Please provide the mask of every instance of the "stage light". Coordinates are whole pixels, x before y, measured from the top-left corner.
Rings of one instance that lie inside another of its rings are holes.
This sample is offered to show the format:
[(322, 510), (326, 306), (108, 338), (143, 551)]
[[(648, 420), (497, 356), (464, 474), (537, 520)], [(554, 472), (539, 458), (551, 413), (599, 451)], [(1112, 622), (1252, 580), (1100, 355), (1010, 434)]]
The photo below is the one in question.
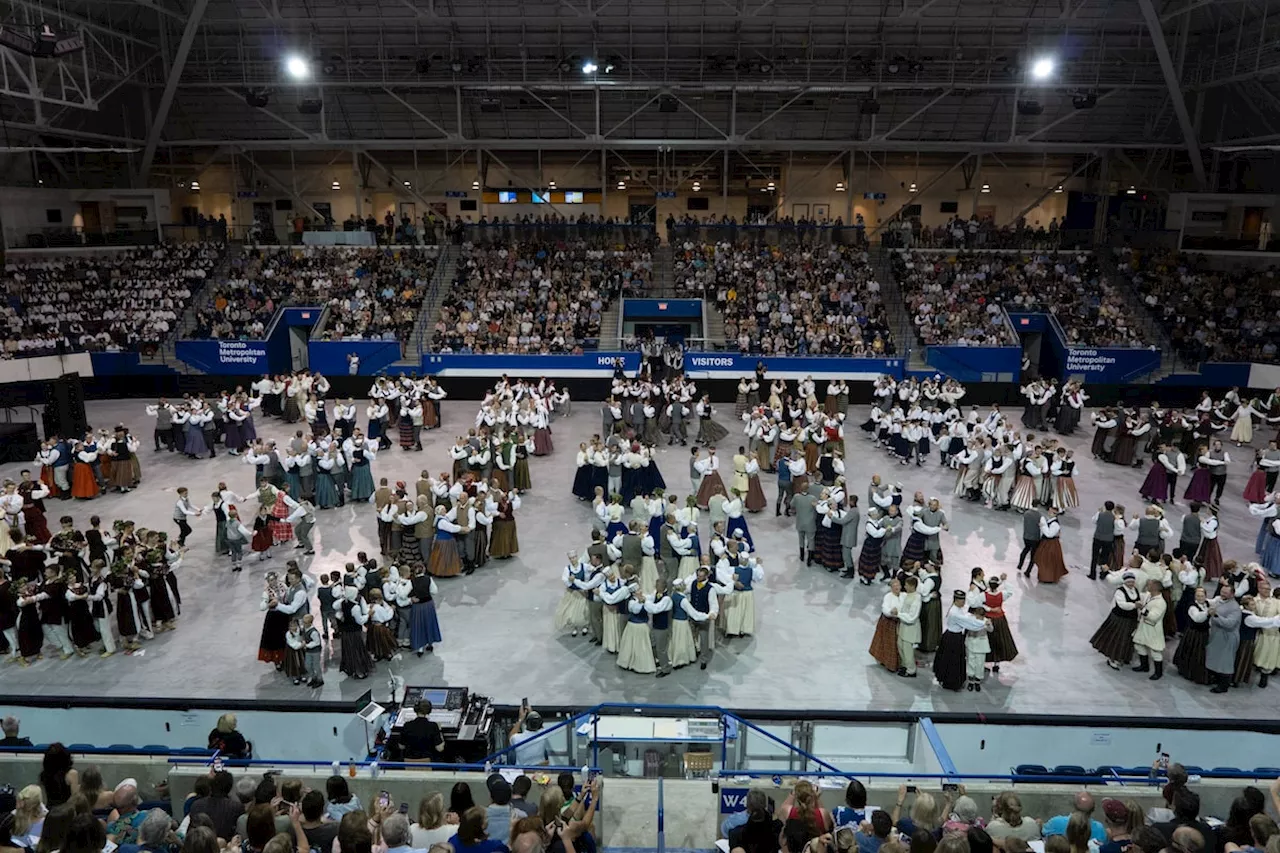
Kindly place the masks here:
[(200, 185), (197, 180), (193, 180), (190, 184), (190, 190), (197, 193), (200, 189)]
[(984, 183), (981, 187), (980, 192), (986, 194), (991, 193), (991, 188), (989, 184)]
[(310, 69), (306, 60), (300, 56), (296, 55), (292, 55), (286, 59), (285, 65), (285, 69), (288, 75), (296, 80), (303, 80), (310, 76)]
[(908, 191), (911, 193), (917, 193), (917, 184), (913, 181), (909, 186)]
[(338, 180), (334, 180), (331, 185), (331, 190), (337, 191), (341, 189), (340, 183)]
[(692, 186), (693, 192), (699, 192), (701, 188), (701, 184), (695, 181)]
[(480, 188), (480, 182), (477, 178), (477, 180), (473, 180), (472, 185), (472, 189), (478, 191)]
[(411, 186), (411, 185), (410, 181), (406, 180), (404, 181), (403, 182), (403, 186), (407, 188)]
[(598, 70), (598, 66), (589, 59), (582, 64), (582, 74), (593, 74)]
[(455, 59), (450, 62), (450, 69), (453, 74), (457, 74), (461, 73), (463, 66), (462, 61)]
[(846, 188), (843, 181), (838, 181), (835, 186), (835, 192), (845, 192)]
[(1046, 80), (1054, 73), (1055, 67), (1054, 59), (1047, 57), (1043, 57), (1034, 61), (1031, 70), (1032, 77), (1037, 80)]
[(1136, 195), (1137, 191), (1135, 186), (1131, 185), (1126, 191), (1126, 195)]
[(556, 189), (557, 185), (555, 180), (550, 180), (548, 183), (549, 188), (552, 189)]
[(1056, 193), (1062, 193), (1064, 192), (1064, 188), (1062, 185), (1058, 185), (1054, 191)]

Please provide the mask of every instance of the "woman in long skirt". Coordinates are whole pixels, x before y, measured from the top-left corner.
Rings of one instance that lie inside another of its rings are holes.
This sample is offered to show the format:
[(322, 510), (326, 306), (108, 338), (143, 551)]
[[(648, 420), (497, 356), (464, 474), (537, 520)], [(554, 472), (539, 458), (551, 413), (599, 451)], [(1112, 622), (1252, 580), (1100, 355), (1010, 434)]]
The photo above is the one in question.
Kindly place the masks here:
[(523, 433), (517, 435), (516, 448), (516, 460), (512, 474), (512, 486), (518, 494), (531, 490), (532, 485), (528, 455), (532, 452)]
[(586, 582), (588, 575), (586, 568), (576, 563), (577, 552), (570, 552), (570, 562), (562, 571), (561, 582), (565, 589), (554, 615), (553, 624), (557, 631), (569, 631), (571, 636), (576, 637), (580, 632), (587, 635), (590, 624), (590, 612), (589, 597), (591, 593), (578, 588), (574, 582)]
[(533, 440), (533, 455), (538, 456), (543, 456), (551, 454), (554, 450), (554, 445), (552, 440), (550, 428), (545, 420), (545, 415), (538, 426), (535, 430)]
[(365, 645), (370, 657), (373, 661), (390, 660), (396, 653), (398, 647), (395, 636), (390, 626), (395, 614), (395, 609), (385, 602), (380, 590), (373, 589), (368, 592), (370, 615), (366, 631)]
[(1141, 595), (1136, 586), (1136, 574), (1127, 570), (1123, 577), (1123, 584), (1113, 595), (1112, 607), (1107, 617), (1091, 638), (1090, 643), (1093, 648), (1106, 657), (1108, 666), (1117, 671), (1128, 665), (1133, 653), (1133, 635), (1138, 626)]
[(922, 602), (920, 619), (921, 631), (921, 639), (917, 648), (922, 653), (933, 653), (938, 647), (942, 633), (942, 617), (941, 576), (936, 569), (931, 568), (920, 575), (921, 590), (925, 589), (925, 582), (928, 581), (931, 594), (930, 600)]
[(709, 508), (710, 498), (716, 494), (726, 495), (726, 491), (723, 481), (718, 471), (712, 470), (704, 475), (697, 493), (697, 506), (704, 510)]
[(412, 422), (412, 418), (408, 416), (403, 416), (400, 421), (398, 426), (399, 438), (399, 444), (402, 450), (410, 450), (415, 447), (414, 434), (414, 426)]
[(879, 511), (874, 509), (869, 512), (869, 518), (865, 528), (865, 536), (858, 560), (857, 571), (863, 585), (870, 586), (881, 571), (881, 559), (883, 540), (887, 532), (879, 523)]
[(375, 492), (375, 486), (371, 471), (370, 461), (372, 454), (366, 450), (364, 458), (351, 466), (350, 471), (350, 479), (351, 499), (355, 502), (368, 502)]
[(446, 510), (442, 505), (436, 508), (435, 530), (434, 539), (428, 564), (428, 571), (434, 577), (454, 577), (462, 573), (462, 563), (459, 542), (456, 536), (460, 531), (460, 527), (446, 519)]
[(728, 597), (726, 604), (726, 614), (725, 631), (727, 637), (749, 636), (754, 633), (755, 619), (754, 584), (763, 580), (763, 570), (753, 562), (749, 565), (745, 564), (734, 568), (734, 593)]
[(901, 593), (901, 584), (895, 577), (890, 583), (890, 591), (886, 594), (882, 603), (882, 612), (878, 619), (868, 653), (880, 664), (891, 672), (897, 673), (900, 664), (897, 645), (898, 625), (898, 618), (895, 604)]
[(992, 672), (998, 672), (1000, 663), (1012, 661), (1018, 656), (1018, 650), (1010, 629), (1008, 619), (1003, 607), (1011, 598), (1008, 591), (1001, 589), (1001, 584), (1005, 578), (1002, 576), (992, 577), (984, 594), (984, 602), (987, 618), (992, 622), (992, 630), (988, 638), (990, 647), (985, 660), (993, 665)]
[(1215, 580), (1221, 577), (1224, 573), (1224, 561), (1216, 532), (1217, 526), (1216, 518), (1202, 525), (1202, 529), (1207, 527), (1215, 531), (1215, 535), (1211, 538), (1207, 536), (1202, 536), (1201, 545), (1194, 559), (1195, 564), (1203, 566), (1207, 578)]
[(1174, 609), (1175, 615), (1175, 627), (1178, 634), (1184, 634), (1190, 621), (1188, 614), (1189, 609), (1196, 599), (1196, 591), (1203, 583), (1206, 576), (1203, 567), (1194, 567), (1189, 564), (1181, 564), (1187, 567), (1179, 570), (1178, 575), (1178, 581), (1181, 586), (1181, 593)]
[(705, 413), (699, 416), (699, 431), (697, 441), (705, 446), (713, 446), (724, 440), (729, 433), (726, 429), (714, 421), (710, 404), (706, 403)]
[(420, 657), (426, 652), (432, 652), (435, 644), (443, 642), (434, 598), (438, 593), (436, 582), (427, 574), (424, 566), (419, 563), (413, 567), (412, 594), (413, 602), (410, 613), (410, 645)]
[(759, 475), (761, 463), (759, 451), (748, 460), (747, 469), (748, 488), (744, 500), (745, 507), (748, 512), (757, 513), (767, 508), (768, 500), (762, 488)]
[[(80, 458), (84, 447), (79, 447), (75, 453), (73, 470), (71, 494), (73, 498), (85, 500), (97, 497), (99, 493), (99, 487), (91, 463)], [(96, 454), (92, 454), (96, 459)]]
[(681, 605), (686, 596), (683, 581), (677, 580), (674, 584), (672, 617), (668, 647), (668, 657), (670, 665), (677, 669), (693, 663), (698, 659), (692, 631), (687, 615)]
[[(1208, 465), (1197, 464), (1193, 472), (1183, 497), (1189, 501), (1193, 501), (1207, 504), (1211, 502), (1212, 494), (1212, 487), (1211, 476)], [(1208, 454), (1208, 447), (1201, 445), (1197, 450), (1197, 457)]]
[(288, 677), (292, 679), (295, 685), (300, 685), (302, 681), (307, 675), (307, 671), (301, 622), (295, 619), (291, 621), (285, 638), (287, 648), (281, 671)]
[(317, 464), (316, 471), (315, 502), (318, 509), (330, 509), (338, 505), (338, 496), (332, 470)]
[(1195, 683), (1205, 685), (1210, 683), (1211, 677), (1205, 665), (1209, 628), (1209, 607), (1204, 589), (1199, 586), (1195, 592), (1193, 601), (1188, 610), (1188, 622), (1173, 658), (1174, 665), (1178, 670), (1179, 674)]
[[(814, 536), (814, 551), (818, 562), (824, 567), (832, 572), (840, 570), (843, 566), (843, 555), (841, 545), (841, 537), (843, 528), (834, 521), (832, 516), (828, 516), (824, 512), (819, 514), (816, 530)], [(832, 503), (831, 509), (834, 516), (835, 507)], [(826, 501), (820, 501), (818, 506), (822, 506)]]
[(275, 501), (271, 513), (274, 520), (270, 523), (273, 544), (278, 545), (289, 543), (294, 537), (293, 526), (287, 519), (293, 510), (286, 499), (287, 489), (276, 492)]
[[(944, 689), (958, 691), (967, 683), (967, 655), (965, 645), (967, 630), (944, 630), (931, 668), (935, 678)], [(953, 594), (951, 609), (963, 612), (966, 595), (963, 590), (956, 590)], [(959, 614), (966, 620), (972, 620), (968, 613)]]
[(1056, 536), (1050, 537), (1045, 536), (1041, 539), (1035, 553), (1035, 560), (1037, 568), (1037, 578), (1040, 583), (1056, 583), (1066, 576), (1068, 572), (1063, 555), (1060, 538)]
[(1163, 503), (1168, 497), (1168, 473), (1164, 466), (1157, 458), (1153, 463), (1140, 489), (1140, 494), (1144, 499), (1156, 503)]
[(497, 511), (491, 523), (492, 532), (489, 548), (490, 556), (496, 559), (507, 559), (519, 552), (518, 532), (514, 512), (518, 507), (519, 497), (504, 495), (500, 492), (495, 492), (493, 496), (497, 503)]
[(335, 611), (338, 616), (338, 630), (341, 653), (339, 670), (348, 676), (357, 679), (367, 678), (374, 668), (374, 662), (366, 647), (364, 626), (369, 617), (369, 612), (365, 604), (357, 598), (357, 590), (353, 587), (345, 587), (344, 597), (335, 607)]
[(593, 496), (593, 488), (594, 466), (591, 462), (591, 454), (586, 443), (580, 443), (577, 458), (577, 467), (571, 493), (580, 500), (590, 500)]
[(219, 483), (219, 491), (211, 492), (211, 503), (215, 519), (215, 555), (224, 556), (230, 553), (230, 547), (227, 540), (226, 531), (226, 523), (227, 519), (226, 506), (221, 493), (225, 488), (225, 483)]
[(276, 572), (269, 572), (266, 577), (266, 586), (262, 595), (261, 608), (265, 613), (259, 646), (258, 661), (275, 664), (276, 668), (281, 669), (287, 649), (286, 637), (291, 616), (275, 608), (283, 599), (287, 591)]
[(647, 614), (644, 608), (644, 595), (638, 588), (627, 603), (628, 613), (619, 638), (617, 664), (621, 668), (643, 674), (652, 674), (657, 670), (653, 652), (652, 637)]
[(251, 540), (251, 549), (259, 555), (258, 559), (262, 560), (270, 557), (270, 550), (274, 543), (271, 527), (273, 520), (268, 507), (260, 506), (258, 515), (253, 519), (253, 536)]

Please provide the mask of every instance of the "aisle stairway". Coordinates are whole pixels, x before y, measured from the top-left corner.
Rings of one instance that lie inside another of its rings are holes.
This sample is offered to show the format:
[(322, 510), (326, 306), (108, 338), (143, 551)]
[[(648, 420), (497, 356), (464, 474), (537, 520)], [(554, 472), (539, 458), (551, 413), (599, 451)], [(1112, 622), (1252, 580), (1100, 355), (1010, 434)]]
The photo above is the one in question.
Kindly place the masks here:
[(420, 364), (422, 354), (430, 350), (434, 333), (434, 327), (439, 315), (443, 299), (451, 292), (456, 274), (459, 250), (456, 246), (444, 243), (428, 293), (423, 301), (414, 330), (410, 339), (411, 343), (405, 347), (404, 357), (400, 363), (411, 363), (416, 366)]
[(1126, 301), (1128, 318), (1141, 323), (1143, 340), (1153, 344), (1161, 350), (1161, 363), (1158, 369), (1145, 377), (1141, 377), (1142, 381), (1153, 383), (1175, 373), (1197, 374), (1196, 366), (1180, 363), (1171, 339), (1159, 321), (1145, 303), (1125, 272), (1116, 262), (1115, 254), (1108, 248), (1104, 247), (1096, 252), (1101, 272), (1123, 297)]
[(172, 333), (154, 355), (140, 358), (140, 364), (155, 366), (166, 365), (185, 374), (200, 373), (176, 358), (176, 341), (190, 337), (197, 324), (197, 314), (211, 302), (217, 284), (225, 283), (232, 268), (232, 260), (240, 255), (239, 248), (230, 247), (202, 282), (194, 289), (181, 314), (176, 321)]
[(652, 262), (653, 280), (649, 289), (649, 295), (656, 298), (672, 297), (676, 296), (673, 269), (674, 263), (672, 251), (670, 245), (662, 242), (654, 251), (652, 255)]
[(915, 332), (900, 289), (893, 273), (890, 261), (893, 250), (877, 245), (872, 251), (871, 258), (876, 277), (881, 287), (881, 298), (884, 303), (890, 327), (897, 347), (896, 356), (908, 358), (908, 370), (928, 370), (928, 365), (925, 356), (925, 350), (916, 339)]

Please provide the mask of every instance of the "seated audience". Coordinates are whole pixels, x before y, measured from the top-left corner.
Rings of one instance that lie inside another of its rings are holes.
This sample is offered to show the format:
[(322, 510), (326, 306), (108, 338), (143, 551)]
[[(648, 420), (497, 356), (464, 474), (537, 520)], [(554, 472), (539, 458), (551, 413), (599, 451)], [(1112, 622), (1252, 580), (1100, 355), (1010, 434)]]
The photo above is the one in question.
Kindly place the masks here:
[(30, 739), (19, 735), (20, 721), (18, 717), (11, 715), (7, 715), (0, 722), (0, 732), (4, 733), (0, 743), (0, 747), (29, 747), (33, 745)]

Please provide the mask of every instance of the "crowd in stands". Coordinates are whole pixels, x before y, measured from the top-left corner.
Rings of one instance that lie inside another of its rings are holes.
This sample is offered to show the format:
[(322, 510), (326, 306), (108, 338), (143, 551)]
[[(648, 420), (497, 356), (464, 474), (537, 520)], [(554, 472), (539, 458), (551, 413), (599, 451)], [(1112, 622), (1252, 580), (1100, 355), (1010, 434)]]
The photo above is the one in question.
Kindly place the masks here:
[(261, 339), (278, 306), (293, 304), (328, 305), (330, 314), (322, 337), (331, 340), (408, 340), (436, 269), (436, 249), (399, 248), (310, 247), (306, 248), (251, 249), (247, 257), (236, 262), (225, 284), (216, 286), (209, 305), (197, 312), (195, 338)]
[(192, 294), (215, 267), (225, 248), (220, 244), (204, 242), (129, 249), (102, 255), (77, 255), (29, 260), (10, 258), (6, 264), (3, 302), (0, 306), (0, 346), (6, 359), (77, 351), (154, 352), (176, 328), (177, 321)]
[(957, 215), (935, 226), (924, 225), (918, 217), (900, 216), (885, 225), (882, 231), (885, 246), (900, 248), (1019, 249), (1052, 250), (1063, 245), (1065, 235), (1056, 217), (1052, 218), (1047, 226), (1038, 221), (1028, 224), (1024, 218), (1014, 223), (999, 226), (989, 217), (980, 218), (975, 214), (966, 219)]
[[(1145, 810), (1132, 798), (1117, 797), (1098, 800), (1088, 791), (1078, 791), (1067, 814), (1034, 816), (1024, 813), (1020, 795), (1011, 789), (992, 798), (989, 820), (983, 817), (975, 798), (968, 796), (963, 785), (940, 795), (902, 785), (892, 809), (868, 809), (866, 788), (856, 779), (847, 785), (843, 804), (832, 809), (823, 807), (811, 782), (800, 781), (782, 803), (774, 804), (765, 790), (751, 789), (745, 798), (747, 808), (726, 818), (720, 826), (731, 853), (992, 853), (1248, 853), (1273, 853), (1280, 848), (1280, 828), (1266, 812), (1268, 795), (1249, 785), (1233, 801), (1225, 819), (1202, 816), (1200, 796), (1188, 786), (1187, 772), (1179, 765), (1171, 765), (1163, 792), (1164, 805)], [(1280, 813), (1280, 779), (1270, 784), (1269, 797), (1272, 809)]]
[(1092, 253), (963, 253), (953, 256), (904, 251), (893, 254), (894, 273), (920, 339), (925, 345), (938, 344), (981, 346), (1016, 345), (1017, 336), (1005, 321), (1001, 307), (1010, 312), (1046, 312), (1054, 314), (1063, 328), (1070, 346), (1142, 346), (1144, 342), (1121, 293), (1102, 276)]
[(1244, 267), (1228, 270), (1211, 270), (1205, 258), (1161, 251), (1141, 252), (1118, 250), (1117, 265), (1129, 271), (1134, 285), (1152, 313), (1167, 331), (1178, 354), (1189, 361), (1262, 362), (1276, 363), (1280, 341), (1280, 280), (1274, 268)]
[(652, 234), (622, 244), (601, 240), (547, 241), (524, 240), (484, 246), (467, 243), (462, 247), (452, 291), (442, 300), (432, 342), (434, 351), (452, 353), (567, 353), (595, 347), (602, 333), (601, 319), (616, 297), (641, 294), (652, 283)]
[(786, 249), (764, 246), (698, 243), (688, 239), (673, 247), (675, 287), (680, 293), (713, 299), (724, 315), (726, 344), (744, 353), (873, 356), (894, 354), (895, 347), (880, 294), (880, 286), (865, 250), (850, 246), (798, 246)]
[[(238, 776), (218, 767), (194, 780), (194, 789), (182, 802), (172, 801), (167, 782), (145, 791), (136, 779), (126, 777), (110, 789), (96, 765), (79, 767), (63, 744), (52, 744), (45, 751), (38, 783), (20, 789), (0, 783), (0, 851), (11, 853), (393, 853), (596, 853), (595, 815), (603, 784), (600, 779), (578, 781), (572, 773), (561, 773), (532, 800), (533, 780), (525, 774), (510, 780), (495, 772), (485, 780), (483, 797), (478, 801), (469, 782), (456, 782), (447, 797), (438, 792), (426, 794), (419, 802), (399, 804), (384, 795), (365, 805), (349, 788), (347, 776), (329, 776), (322, 791), (308, 789), (301, 780), (248, 770)], [(31, 747), (30, 741), (19, 736), (17, 719), (8, 716), (0, 747)]]

